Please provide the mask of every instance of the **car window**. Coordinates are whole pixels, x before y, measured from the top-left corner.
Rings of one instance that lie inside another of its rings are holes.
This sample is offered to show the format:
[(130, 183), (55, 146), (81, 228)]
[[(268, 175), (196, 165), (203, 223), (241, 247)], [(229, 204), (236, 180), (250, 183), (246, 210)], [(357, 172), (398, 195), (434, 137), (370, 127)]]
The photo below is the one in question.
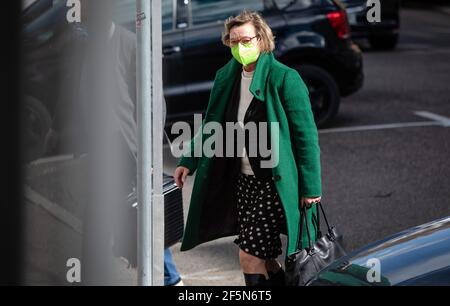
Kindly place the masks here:
[(60, 4), (64, 2), (64, 3), (68, 3), (67, 2), (66, 0), (53, 0), (53, 6), (59, 5)]
[(248, 0), (244, 1), (240, 0), (223, 0), (219, 1), (215, 0), (191, 0), (192, 18), (192, 25), (199, 25), (214, 22), (222, 22), (226, 19), (231, 16), (236, 15), (240, 12), (245, 9), (255, 11), (262, 11), (264, 8), (264, 0)]
[(278, 9), (283, 9), (292, 4), (297, 1), (295, 0), (275, 0), (275, 3)]
[(325, 0), (274, 0), (275, 4), (276, 4), (277, 8), (282, 10), (295, 5), (295, 9), (302, 9), (307, 8), (313, 6), (322, 4)]
[[(134, 0), (116, 0), (115, 13), (114, 20), (119, 24), (124, 25), (135, 24), (136, 1)], [(162, 0), (162, 31), (172, 30), (173, 25), (173, 0)]]
[(23, 0), (22, 3), (22, 9), (26, 9), (27, 8), (36, 2), (36, 0)]
[(173, 21), (174, 23), (173, 16), (173, 1), (169, 0), (163, 0), (161, 4), (162, 6), (162, 31), (172, 30), (173, 26)]

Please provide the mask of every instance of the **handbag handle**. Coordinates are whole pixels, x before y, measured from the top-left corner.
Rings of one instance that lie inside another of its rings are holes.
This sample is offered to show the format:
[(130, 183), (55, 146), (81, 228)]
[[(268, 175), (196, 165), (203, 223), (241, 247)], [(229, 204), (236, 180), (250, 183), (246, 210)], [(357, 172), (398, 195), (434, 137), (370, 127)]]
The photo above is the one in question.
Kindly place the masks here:
[(323, 215), (327, 226), (327, 230), (331, 232), (332, 228), (329, 223), (322, 205), (320, 201), (316, 203), (319, 206), (320, 210), (318, 208), (317, 212), (317, 216), (312, 219), (313, 222), (317, 227), (319, 233), (319, 237), (323, 236), (322, 235), (321, 233), (320, 220), (320, 212), (321, 210)]
[[(310, 250), (312, 248), (312, 244), (310, 230), (308, 222), (306, 208), (302, 207), (300, 211), (301, 214), (299, 230), (299, 237), (297, 241), (297, 249), (299, 249), (299, 245), (303, 245), (303, 220), (305, 220), (306, 227), (308, 238), (308, 246)], [(320, 201), (316, 203), (319, 206), (320, 210), (318, 208), (317, 212), (317, 216), (315, 219), (313, 215), (312, 222), (316, 224), (315, 225), (317, 228), (318, 236), (321, 237), (322, 235), (320, 228), (320, 211), (322, 212), (328, 231), (328, 233), (332, 233), (332, 229), (329, 223), (322, 205)]]
[(308, 242), (308, 247), (310, 251), (312, 248), (312, 244), (309, 226), (308, 224), (306, 208), (304, 207), (302, 207), (300, 212), (301, 216), (301, 219), (299, 227), (299, 236), (297, 242), (297, 249), (299, 249), (299, 245), (303, 245), (303, 220), (305, 220), (306, 230), (307, 230)]
[(322, 233), (320, 225), (320, 217), (319, 212), (321, 211), (317, 210), (317, 214), (315, 217), (313, 214), (312, 219), (313, 225), (315, 226), (317, 230), (317, 234), (319, 238), (322, 237)]
[[(330, 230), (332, 229), (329, 223), (324, 210), (322, 205), (320, 201), (317, 204), (322, 212), (323, 216), (327, 226), (328, 231), (332, 231)], [(319, 211), (318, 212), (319, 214)]]

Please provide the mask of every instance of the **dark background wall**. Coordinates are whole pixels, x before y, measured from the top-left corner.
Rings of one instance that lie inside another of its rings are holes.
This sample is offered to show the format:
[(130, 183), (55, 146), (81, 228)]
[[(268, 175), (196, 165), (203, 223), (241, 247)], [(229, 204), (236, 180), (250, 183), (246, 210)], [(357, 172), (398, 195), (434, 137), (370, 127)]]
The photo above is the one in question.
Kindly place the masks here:
[(2, 143), (0, 152), (1, 174), (0, 193), (1, 191), (0, 218), (0, 284), (16, 284), (20, 282), (20, 269), (19, 265), (21, 238), (20, 232), (21, 226), (20, 222), (21, 218), (20, 209), (20, 176), (19, 155), (19, 102), (20, 50), (19, 27), (20, 1), (1, 1), (0, 8), (0, 36), (2, 40), (0, 63), (1, 104), (0, 119), (0, 136)]

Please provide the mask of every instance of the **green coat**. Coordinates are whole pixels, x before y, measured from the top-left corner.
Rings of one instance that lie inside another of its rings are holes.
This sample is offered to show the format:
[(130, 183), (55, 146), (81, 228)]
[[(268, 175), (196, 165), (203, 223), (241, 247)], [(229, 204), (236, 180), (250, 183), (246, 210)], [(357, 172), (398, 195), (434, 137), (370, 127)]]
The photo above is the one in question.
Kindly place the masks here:
[[(278, 192), (285, 212), (288, 238), (287, 253), (289, 255), (296, 251), (299, 234), (299, 204), (301, 196), (308, 197), (316, 197), (322, 195), (321, 178), (320, 153), (318, 134), (311, 107), (308, 90), (297, 71), (286, 66), (275, 59), (272, 53), (263, 53), (259, 58), (250, 89), (255, 98), (266, 104), (268, 122), (279, 122), (279, 139), (271, 138), (272, 148), (276, 140), (279, 147), (279, 164), (272, 169), (276, 188)], [(224, 189), (213, 198), (207, 196), (214, 177), (220, 177), (224, 173), (212, 173), (212, 158), (204, 157), (188, 157), (186, 153), (179, 161), (178, 166), (184, 166), (190, 169), (190, 176), (197, 170), (193, 188), (187, 222), (181, 248), (182, 251), (188, 250), (202, 243), (226, 236), (234, 235), (238, 233), (235, 203), (228, 203), (225, 199), (229, 189)], [(217, 72), (211, 93), (209, 103), (203, 123), (214, 121), (223, 122), (227, 103), (230, 99), (234, 81), (242, 71), (242, 66), (233, 58)], [(318, 212), (315, 206), (307, 211), (309, 220)], [(201, 130), (191, 141), (191, 150), (199, 138)], [(312, 240), (316, 240), (316, 229), (311, 227)], [(303, 231), (303, 247), (307, 245), (306, 231)], [(203, 134), (203, 142), (211, 135)], [(213, 184), (222, 184), (219, 179)]]

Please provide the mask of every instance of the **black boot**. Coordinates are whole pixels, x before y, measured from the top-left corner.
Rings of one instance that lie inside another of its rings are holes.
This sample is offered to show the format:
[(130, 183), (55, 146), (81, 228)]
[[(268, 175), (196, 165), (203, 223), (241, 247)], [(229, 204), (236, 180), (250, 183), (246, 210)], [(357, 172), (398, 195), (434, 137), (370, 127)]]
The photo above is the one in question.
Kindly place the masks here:
[(285, 274), (284, 270), (280, 267), (278, 271), (274, 273), (275, 272), (268, 272), (270, 285), (273, 286), (285, 286)]
[(244, 277), (246, 286), (269, 286), (269, 280), (266, 279), (265, 275), (261, 274), (250, 274), (244, 273)]

